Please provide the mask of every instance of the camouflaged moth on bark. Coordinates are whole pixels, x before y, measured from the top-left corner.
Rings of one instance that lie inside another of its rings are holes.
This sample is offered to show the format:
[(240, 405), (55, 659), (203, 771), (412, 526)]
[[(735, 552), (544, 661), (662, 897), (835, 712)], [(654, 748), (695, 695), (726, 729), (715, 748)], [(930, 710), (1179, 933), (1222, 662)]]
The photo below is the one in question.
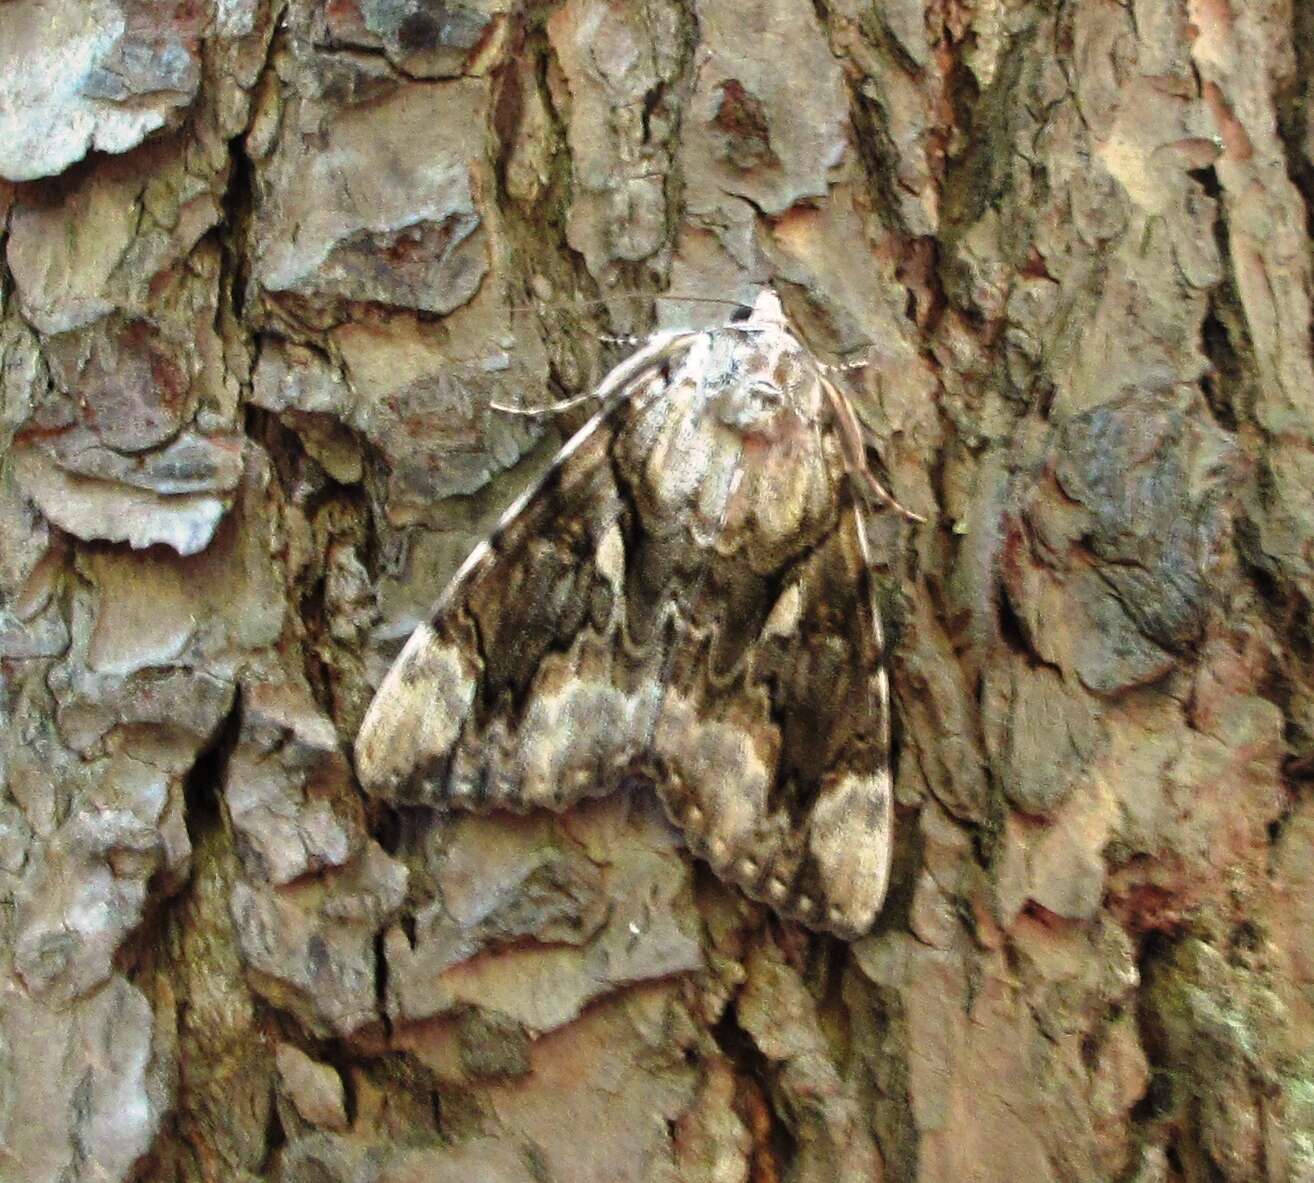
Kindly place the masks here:
[(430, 622), (418, 627), (382, 683), (355, 743), (357, 767), (366, 790), (392, 801), (479, 810), (558, 809), (636, 781), (650, 782), (693, 851), (750, 896), (815, 929), (853, 938), (870, 928), (885, 896), (891, 858), (890, 699), (861, 502), (883, 503), (914, 519), (879, 484), (867, 465), (865, 436), (851, 405), (786, 325), (779, 300), (768, 290), (745, 320), (712, 330), (661, 333), (608, 374), (594, 393), (599, 409), (569, 441), (545, 478), (508, 508), (495, 533), (472, 552), (442, 596)]

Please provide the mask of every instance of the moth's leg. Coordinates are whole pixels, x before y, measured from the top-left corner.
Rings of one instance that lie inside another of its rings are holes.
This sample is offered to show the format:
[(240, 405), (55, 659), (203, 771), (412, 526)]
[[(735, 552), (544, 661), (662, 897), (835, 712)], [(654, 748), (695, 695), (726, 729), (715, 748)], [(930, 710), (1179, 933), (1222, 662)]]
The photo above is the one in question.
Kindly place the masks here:
[(925, 522), (925, 517), (903, 506), (877, 479), (871, 471), (866, 452), (872, 437), (867, 428), (861, 423), (851, 402), (831, 381), (819, 373), (819, 377), (834, 412), (849, 473), (862, 497), (873, 503), (890, 507), (910, 521)]
[(558, 414), (589, 402), (604, 402), (628, 386), (631, 392), (637, 389), (644, 372), (668, 360), (698, 337), (699, 333), (683, 331), (658, 334), (644, 347), (612, 369), (598, 386), (582, 394), (544, 407), (526, 408), (493, 402), (489, 404), (492, 409), (503, 413), (526, 416), (537, 416)]
[(583, 404), (596, 401), (599, 397), (598, 389), (594, 388), (574, 397), (556, 402), (534, 407), (518, 407), (494, 401), (489, 403), (490, 409), (505, 414), (526, 417), (544, 417), (558, 415)]
[(910, 521), (917, 523), (923, 523), (927, 520), (925, 516), (919, 514), (904, 506), (892, 496), (876, 478), (869, 468), (865, 464), (854, 476), (867, 498), (888, 506)]

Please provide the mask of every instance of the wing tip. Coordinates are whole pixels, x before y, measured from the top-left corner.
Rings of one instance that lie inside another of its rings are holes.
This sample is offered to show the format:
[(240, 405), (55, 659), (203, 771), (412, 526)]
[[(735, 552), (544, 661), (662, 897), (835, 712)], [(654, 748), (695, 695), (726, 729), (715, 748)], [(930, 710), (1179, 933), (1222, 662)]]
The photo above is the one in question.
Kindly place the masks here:
[(380, 698), (377, 694), (371, 702), (352, 745), (352, 755), (357, 778), (361, 786), (372, 796), (385, 795), (390, 786), (388, 777), (380, 766), (379, 753), (386, 748), (384, 730), (386, 712), (380, 709)]
[(749, 898), (766, 905), (783, 919), (801, 924), (813, 931), (827, 933), (847, 941), (857, 940), (870, 932), (885, 902), (888, 886), (888, 860), (883, 860), (882, 872), (872, 880), (876, 890), (869, 889), (863, 899), (851, 895), (845, 906), (819, 884), (810, 889), (805, 881), (816, 877), (804, 873), (805, 862), (799, 851), (783, 859), (766, 857), (759, 852), (733, 852), (722, 840), (707, 838), (700, 827), (702, 810), (694, 804), (672, 820), (679, 826), (692, 853), (710, 866), (717, 876), (740, 890)]

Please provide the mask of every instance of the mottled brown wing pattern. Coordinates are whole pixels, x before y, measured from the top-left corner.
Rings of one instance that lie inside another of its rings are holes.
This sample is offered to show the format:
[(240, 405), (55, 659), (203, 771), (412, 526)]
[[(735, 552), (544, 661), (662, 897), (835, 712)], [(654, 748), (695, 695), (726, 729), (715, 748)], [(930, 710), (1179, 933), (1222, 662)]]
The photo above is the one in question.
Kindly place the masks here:
[(417, 630), (376, 695), (357, 740), (357, 764), (364, 786), (377, 796), (447, 808), (562, 809), (584, 796), (607, 793), (624, 781), (649, 780), (695, 852), (746, 893), (815, 928), (853, 937), (869, 929), (886, 892), (892, 824), (888, 761), (889, 699), (850, 453), (832, 407), (834, 393), (772, 306), (761, 301), (746, 324), (658, 340), (603, 382), (599, 414), (569, 444), (547, 480), (510, 510), (497, 534), (473, 553), (426, 625)]
[(657, 790), (672, 819), (680, 825), (692, 850), (747, 894), (814, 928), (853, 938), (870, 928), (886, 892), (892, 831), (888, 706), (879, 623), (873, 615), (857, 509), (848, 503), (825, 536), (804, 555), (750, 587), (734, 572), (708, 578), (675, 645), (654, 743)]
[(585, 794), (601, 795), (610, 787), (601, 770), (639, 751), (626, 737), (640, 730), (626, 715), (654, 690), (642, 664), (654, 655), (618, 645), (623, 598), (622, 515), (625, 511), (611, 463), (616, 431), (629, 407), (661, 393), (650, 385), (685, 341), (676, 337), (650, 350), (617, 381), (615, 370), (600, 391), (602, 407), (571, 439), (545, 477), (509, 507), (494, 533), (471, 553), (440, 599), (431, 620), (415, 630), (374, 697), (356, 741), (356, 765), (363, 784), (372, 794), (398, 802), (470, 809), (564, 807)]

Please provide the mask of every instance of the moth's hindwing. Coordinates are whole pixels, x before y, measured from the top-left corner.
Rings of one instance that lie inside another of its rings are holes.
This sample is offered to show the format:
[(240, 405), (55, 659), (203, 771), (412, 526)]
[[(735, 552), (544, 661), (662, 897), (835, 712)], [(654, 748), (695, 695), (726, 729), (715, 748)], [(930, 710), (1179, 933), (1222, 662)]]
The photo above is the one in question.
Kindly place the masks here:
[(367, 791), (392, 800), (471, 809), (563, 808), (636, 779), (650, 781), (693, 850), (748, 894), (817, 929), (852, 937), (868, 930), (885, 896), (892, 834), (888, 697), (859, 510), (813, 363), (778, 322), (750, 322), (681, 339), (679, 365), (631, 367), (625, 383), (569, 445), (547, 481), (471, 556), (429, 622), (414, 633), (375, 697), (356, 743), (357, 768)]

